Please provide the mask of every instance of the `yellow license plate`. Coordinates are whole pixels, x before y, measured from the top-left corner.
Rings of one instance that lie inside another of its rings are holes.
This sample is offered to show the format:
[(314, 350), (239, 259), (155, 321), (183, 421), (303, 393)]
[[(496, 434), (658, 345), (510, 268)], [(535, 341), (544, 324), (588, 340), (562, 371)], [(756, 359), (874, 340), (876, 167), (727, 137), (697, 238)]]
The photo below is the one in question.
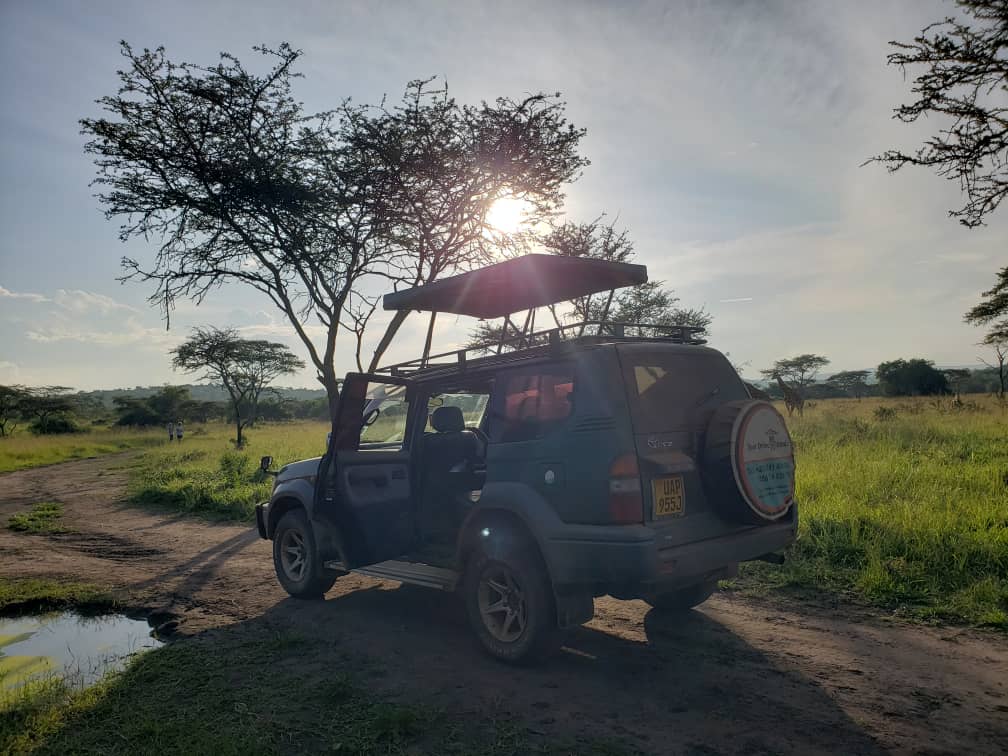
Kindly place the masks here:
[(678, 475), (652, 479), (654, 510), (654, 517), (675, 516), (683, 516), (685, 507), (685, 498), (683, 477)]

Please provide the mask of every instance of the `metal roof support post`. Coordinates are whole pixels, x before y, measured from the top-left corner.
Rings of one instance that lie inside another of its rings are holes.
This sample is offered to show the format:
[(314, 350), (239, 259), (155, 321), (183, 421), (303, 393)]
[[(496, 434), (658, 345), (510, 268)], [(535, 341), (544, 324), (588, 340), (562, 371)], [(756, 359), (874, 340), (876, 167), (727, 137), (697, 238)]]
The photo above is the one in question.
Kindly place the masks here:
[(525, 321), (522, 327), (520, 344), (522, 349), (528, 346), (528, 342), (527, 338), (529, 333), (531, 333), (530, 328), (530, 324), (534, 310), (534, 308), (529, 308)]
[(423, 353), (421, 360), (421, 366), (426, 368), (431, 349), (433, 333), (437, 312), (433, 311), (430, 318)]
[(596, 334), (602, 336), (605, 323), (609, 317), (609, 313), (613, 299), (614, 299), (615, 289), (610, 289), (606, 303), (600, 318), (600, 323)]
[(502, 327), (501, 335), (497, 347), (497, 354), (501, 354), (507, 335), (509, 326), (511, 326), (510, 315), (505, 315), (504, 323)]

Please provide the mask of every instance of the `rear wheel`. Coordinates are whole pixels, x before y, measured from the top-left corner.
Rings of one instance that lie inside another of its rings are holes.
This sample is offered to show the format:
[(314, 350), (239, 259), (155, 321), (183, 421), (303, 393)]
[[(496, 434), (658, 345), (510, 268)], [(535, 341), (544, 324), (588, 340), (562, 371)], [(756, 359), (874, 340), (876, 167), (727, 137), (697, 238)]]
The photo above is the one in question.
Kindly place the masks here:
[(530, 548), (493, 558), (479, 550), (470, 560), (464, 576), (463, 589), (469, 623), (486, 651), (499, 660), (511, 663), (520, 663), (541, 660), (558, 648), (560, 638), (553, 604), (551, 584), (540, 556)]
[(686, 611), (704, 602), (713, 594), (717, 587), (717, 583), (712, 581), (697, 584), (674, 590), (650, 593), (642, 598), (655, 609), (660, 611), (675, 612), (681, 612)]
[(294, 509), (284, 514), (277, 525), (273, 540), (273, 552), (275, 571), (281, 585), (292, 597), (307, 599), (320, 599), (334, 584), (337, 574), (323, 568), (315, 542), (314, 535), (304, 510)]

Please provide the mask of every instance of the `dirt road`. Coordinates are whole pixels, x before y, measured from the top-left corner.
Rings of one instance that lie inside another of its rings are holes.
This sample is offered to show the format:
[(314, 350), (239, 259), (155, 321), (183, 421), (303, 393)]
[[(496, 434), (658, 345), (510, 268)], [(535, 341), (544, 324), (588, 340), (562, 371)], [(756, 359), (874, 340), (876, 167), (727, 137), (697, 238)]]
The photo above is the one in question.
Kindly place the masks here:
[(646, 753), (1008, 753), (1008, 639), (999, 634), (912, 626), (841, 610), (788, 608), (718, 595), (684, 618), (668, 619), (638, 601), (597, 600), (595, 620), (570, 634), (565, 652), (542, 668), (514, 669), (493, 662), (479, 652), (466, 627), (463, 613), (452, 596), (354, 576), (341, 577), (324, 602), (300, 602), (287, 598), (273, 577), (269, 545), (249, 527), (207, 524), (181, 515), (158, 513), (121, 504), (125, 481), (121, 457), (104, 457), (0, 476), (0, 521), (38, 501), (61, 501), (73, 534), (23, 535), (0, 527), (0, 576), (69, 576), (125, 590), (134, 604), (175, 613), (180, 636), (250, 633), (289, 628), (308, 636), (330, 640), (331, 657), (309, 660), (313, 669), (325, 669), (327, 662), (367, 659), (383, 667), (374, 684), (392, 698), (425, 701), (466, 717), (513, 716), (535, 736), (617, 737)]

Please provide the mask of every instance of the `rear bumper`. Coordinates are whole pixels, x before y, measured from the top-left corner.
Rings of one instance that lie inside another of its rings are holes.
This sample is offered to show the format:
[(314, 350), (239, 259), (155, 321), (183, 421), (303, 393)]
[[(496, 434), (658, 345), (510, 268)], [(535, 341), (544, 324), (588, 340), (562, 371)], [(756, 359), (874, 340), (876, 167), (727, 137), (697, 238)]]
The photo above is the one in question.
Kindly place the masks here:
[(268, 521), (268, 512), (269, 502), (262, 502), (264, 503), (257, 504), (255, 508), (256, 525), (259, 534), (262, 539), (269, 539), (266, 524)]
[[(796, 519), (790, 517), (779, 523), (754, 527), (716, 538), (668, 548), (659, 548), (654, 539), (621, 541), (606, 537), (595, 540), (554, 538), (549, 540), (551, 578), (556, 586), (594, 585), (597, 592), (628, 594), (640, 590), (641, 586), (663, 585), (670, 588), (730, 576), (737, 564), (784, 548), (793, 542), (796, 536)], [(612, 528), (605, 528), (605, 536), (610, 536)]]

